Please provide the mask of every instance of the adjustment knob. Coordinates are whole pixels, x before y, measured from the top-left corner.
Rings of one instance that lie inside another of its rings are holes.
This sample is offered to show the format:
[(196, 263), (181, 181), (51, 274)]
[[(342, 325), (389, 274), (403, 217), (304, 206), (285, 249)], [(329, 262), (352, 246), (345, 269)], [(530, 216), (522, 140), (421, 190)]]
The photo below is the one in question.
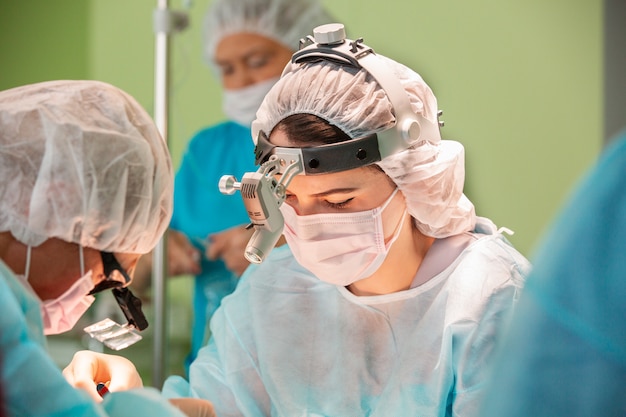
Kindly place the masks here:
[(345, 40), (346, 36), (344, 25), (339, 23), (331, 23), (316, 27), (313, 31), (315, 42), (320, 44), (327, 45), (340, 44)]
[(234, 176), (230, 175), (225, 175), (220, 178), (218, 186), (220, 191), (222, 194), (231, 195), (238, 189), (240, 188), (241, 184), (237, 182)]
[(401, 122), (400, 128), (403, 139), (409, 144), (415, 142), (420, 136), (421, 132), (421, 128), (418, 122), (414, 120), (410, 119), (406, 119)]

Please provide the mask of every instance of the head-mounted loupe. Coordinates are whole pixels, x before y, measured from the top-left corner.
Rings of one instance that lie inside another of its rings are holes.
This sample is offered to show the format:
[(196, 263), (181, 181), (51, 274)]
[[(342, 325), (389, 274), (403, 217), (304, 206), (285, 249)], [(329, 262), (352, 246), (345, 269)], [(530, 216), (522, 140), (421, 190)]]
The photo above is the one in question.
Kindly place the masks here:
[[(306, 63), (329, 61), (342, 65), (365, 69), (380, 85), (391, 102), (396, 122), (394, 126), (381, 132), (343, 142), (312, 147), (294, 148), (278, 147), (271, 144), (265, 132), (258, 132), (255, 153), (256, 163), (260, 166), (256, 173), (245, 173), (240, 183), (233, 176), (222, 176), (219, 185), (220, 191), (225, 194), (233, 194), (236, 190), (240, 190), (247, 211), (255, 231), (245, 250), (245, 257), (251, 262), (260, 264), (281, 236), (284, 223), (279, 207), (284, 201), (286, 188), (295, 174), (311, 175), (349, 170), (372, 164), (423, 141), (437, 142), (441, 140), (438, 121), (433, 122), (412, 111), (407, 93), (385, 62), (376, 55), (372, 49), (363, 43), (363, 39), (352, 40), (346, 39), (344, 25), (335, 23), (320, 26), (314, 29), (314, 36), (308, 36), (300, 41), (300, 50), (293, 55), (291, 61), (284, 69), (283, 75), (290, 72), (294, 66)], [(275, 174), (282, 174), (279, 180)]]
[(127, 325), (121, 325), (112, 320), (107, 318), (84, 328), (85, 332), (108, 347), (114, 350), (123, 349), (139, 341), (143, 338), (138, 332), (148, 328), (148, 321), (143, 313), (141, 300), (135, 296), (126, 286), (131, 282), (131, 278), (118, 262), (113, 253), (100, 251), (105, 278), (88, 294), (93, 295), (110, 288), (117, 303), (121, 309), (127, 321)]

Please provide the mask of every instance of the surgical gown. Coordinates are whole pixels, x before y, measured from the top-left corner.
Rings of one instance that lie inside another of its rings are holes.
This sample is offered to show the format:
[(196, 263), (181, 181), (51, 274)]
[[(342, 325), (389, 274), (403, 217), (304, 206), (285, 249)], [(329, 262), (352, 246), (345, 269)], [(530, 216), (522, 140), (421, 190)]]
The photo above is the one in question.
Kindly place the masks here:
[(620, 140), (610, 147), (583, 180), (548, 233), (537, 253), (535, 264), (512, 321), (511, 331), (505, 340), (493, 379), (493, 384), (488, 391), (483, 417), (585, 417), (589, 416), (626, 417), (626, 131)]
[[(222, 194), (219, 190), (218, 185), (221, 176), (228, 174), (240, 179), (245, 172), (256, 171), (254, 163), (254, 146), (249, 128), (233, 122), (225, 122), (200, 131), (191, 139), (175, 179), (174, 210), (170, 227), (185, 234), (203, 255), (208, 243), (206, 239), (209, 234), (219, 232), (237, 225), (249, 223), (249, 218), (241, 199)], [(191, 352), (187, 361), (191, 362), (205, 341), (208, 328), (208, 320), (218, 306), (222, 298), (233, 291), (239, 278), (229, 271), (221, 260), (211, 261), (203, 256), (201, 262), (202, 272), (195, 277), (193, 301), (194, 318), (192, 328), (192, 343)]]
[(224, 299), (211, 322), (212, 338), (191, 366), (189, 382), (179, 377), (169, 377), (164, 386), (164, 395), (171, 397), (184, 396), (199, 397), (213, 401), (217, 415), (221, 417), (234, 416), (476, 416), (496, 338), (512, 307), (530, 266), (527, 260), (509, 244), (490, 221), (481, 218), (471, 242), (444, 270), (422, 285), (405, 291), (379, 296), (355, 296), (344, 288), (320, 281), (297, 263), (286, 245), (273, 250), (264, 263), (248, 268), (235, 292)]
[(54, 416), (126, 416), (131, 414), (150, 416), (171, 416), (184, 417), (184, 415), (165, 400), (156, 389), (148, 388), (108, 394), (102, 404), (97, 404), (84, 393), (74, 388), (67, 383), (60, 370), (47, 353), (42, 321), (38, 302), (22, 285), (4, 263), (0, 260), (0, 304), (2, 311), (0, 315), (0, 368), (2, 395), (7, 416), (49, 417)]

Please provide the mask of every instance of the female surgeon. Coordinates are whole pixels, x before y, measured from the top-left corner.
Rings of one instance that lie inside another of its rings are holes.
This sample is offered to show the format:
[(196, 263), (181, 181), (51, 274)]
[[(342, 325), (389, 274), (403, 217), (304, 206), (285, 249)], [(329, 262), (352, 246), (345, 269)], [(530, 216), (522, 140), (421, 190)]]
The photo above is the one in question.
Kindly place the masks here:
[[(238, 175), (254, 169), (254, 146), (250, 138), (250, 125), (265, 95), (276, 81), (295, 50), (302, 35), (311, 32), (314, 27), (333, 21), (319, 0), (214, 0), (205, 16), (203, 38), (205, 60), (215, 75), (219, 77), (223, 88), (223, 109), (228, 121), (202, 129), (191, 139), (175, 178), (174, 212), (170, 226), (168, 245), (168, 258), (173, 274), (186, 273), (194, 275), (192, 346), (187, 365), (194, 359), (198, 351), (206, 342), (209, 320), (223, 297), (231, 293), (248, 264), (242, 253), (251, 234), (245, 227), (249, 220), (240, 199), (231, 198), (220, 193), (217, 184), (222, 174), (228, 172)], [(141, 262), (141, 271), (151, 262), (147, 258)], [(190, 243), (196, 247), (189, 250)]]
[[(436, 97), (420, 76), (402, 64), (375, 53), (360, 41), (344, 40), (342, 24), (319, 26), (310, 44), (293, 55), (291, 64), (263, 101), (252, 128), (260, 164), (277, 167), (269, 175), (279, 182), (291, 175), (285, 166), (300, 166), (300, 173), (279, 184), (286, 186), (284, 203), (280, 206), (287, 244), (274, 249), (263, 262), (247, 269), (233, 295), (225, 298), (211, 321), (212, 338), (191, 366), (189, 380), (174, 376), (167, 379), (162, 391), (169, 397), (195, 397), (211, 400), (218, 416), (476, 416), (496, 340), (530, 269), (528, 261), (514, 249), (490, 220), (475, 215), (474, 206), (464, 195), (464, 150), (460, 143), (440, 139)], [(93, 366), (107, 368), (107, 356), (88, 352), (77, 357)], [(70, 364), (68, 371), (87, 381), (93, 378), (89, 367)]]
[[(131, 412), (153, 416), (182, 416), (181, 412), (166, 401), (154, 390), (142, 389), (118, 392), (126, 387), (111, 381), (107, 398), (100, 405), (69, 384), (46, 351), (45, 335), (61, 333), (70, 330), (94, 301), (94, 293), (115, 287), (123, 294), (138, 258), (155, 246), (168, 224), (172, 209), (172, 173), (169, 153), (150, 117), (132, 97), (109, 84), (93, 81), (51, 81), (14, 88), (0, 92), (0, 352), (0, 369), (3, 405), (9, 416), (123, 416)], [(213, 411), (209, 403), (194, 405), (194, 411)], [(142, 385), (139, 377), (132, 383), (136, 388)], [(179, 405), (191, 413), (188, 403)], [(85, 389), (97, 390), (94, 383)]]

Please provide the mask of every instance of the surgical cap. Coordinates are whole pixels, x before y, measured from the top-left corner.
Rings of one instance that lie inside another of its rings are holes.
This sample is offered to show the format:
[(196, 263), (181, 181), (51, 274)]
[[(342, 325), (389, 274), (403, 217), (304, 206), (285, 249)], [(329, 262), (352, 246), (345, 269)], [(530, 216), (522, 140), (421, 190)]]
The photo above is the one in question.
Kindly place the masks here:
[[(354, 139), (393, 128), (395, 121), (392, 105), (384, 91), (366, 70), (349, 67), (328, 61), (313, 63), (293, 64), (268, 94), (257, 113), (257, 118), (252, 125), (253, 141), (257, 139), (260, 130), (268, 136), (279, 122), (290, 115), (301, 113), (313, 114), (336, 126)], [(464, 148), (459, 142), (424, 137), (411, 148), (387, 157), (377, 163), (396, 184), (406, 198), (408, 210), (420, 231), (428, 236), (441, 238), (472, 230), (476, 220), (474, 206), (463, 193), (465, 171), (464, 166)], [(377, 55), (389, 68), (390, 73), (397, 78), (408, 95), (412, 111), (437, 124), (437, 101), (431, 89), (418, 74), (401, 64), (383, 56)]]
[(286, 46), (293, 51), (297, 50), (300, 38), (309, 33), (317, 26), (335, 21), (323, 7), (319, 0), (215, 0), (209, 9), (204, 21), (205, 60), (211, 67), (215, 66), (214, 57), (217, 44), (226, 36), (242, 32), (258, 34), (266, 37)]
[(146, 253), (152, 250), (167, 227), (172, 214), (173, 174), (168, 150), (150, 116), (131, 96), (111, 85), (95, 81), (51, 81), (14, 88), (0, 92), (0, 232), (9, 231), (18, 240), (26, 245), (37, 246), (49, 238), (56, 238), (104, 251), (124, 253)]

